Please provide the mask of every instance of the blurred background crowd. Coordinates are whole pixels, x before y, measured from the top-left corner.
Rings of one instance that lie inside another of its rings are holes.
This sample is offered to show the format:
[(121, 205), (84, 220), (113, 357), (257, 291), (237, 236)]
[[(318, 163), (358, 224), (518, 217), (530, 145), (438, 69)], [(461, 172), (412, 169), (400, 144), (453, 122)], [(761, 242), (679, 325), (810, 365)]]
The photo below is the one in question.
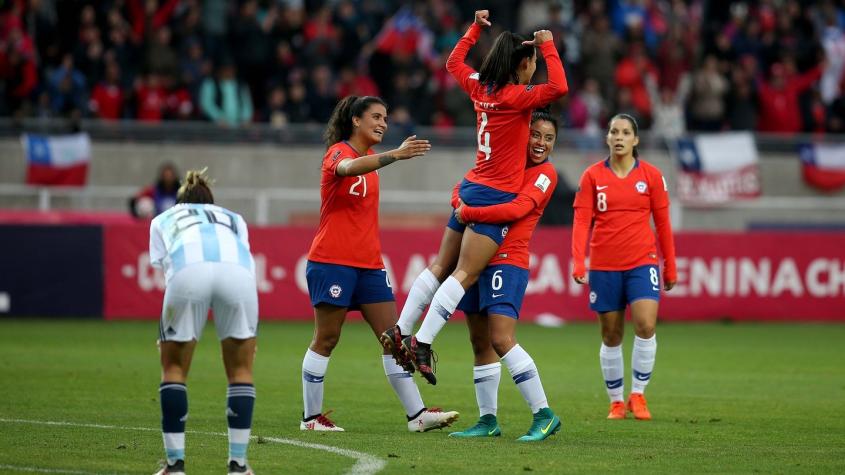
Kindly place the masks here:
[[(564, 63), (572, 92), (552, 107), (566, 127), (601, 136), (608, 114), (627, 111), (658, 136), (673, 138), (687, 131), (751, 130), (780, 133), (845, 133), (845, 1), (752, 0), (747, 2), (707, 0), (410, 1), (385, 0), (0, 0), (0, 116), (130, 119), (142, 121), (207, 120), (229, 127), (264, 121), (283, 128), (288, 123), (325, 122), (338, 99), (349, 94), (383, 96), (390, 104), (392, 125), (411, 129), (416, 124), (445, 128), (474, 125), (476, 118), (468, 99), (444, 68), (446, 58), (473, 18), (474, 9), (490, 9), (493, 33), (484, 35), (468, 61), (477, 67), (496, 34), (503, 28), (527, 35), (540, 28), (552, 30)], [(535, 82), (545, 82), (545, 67), (539, 64)]]

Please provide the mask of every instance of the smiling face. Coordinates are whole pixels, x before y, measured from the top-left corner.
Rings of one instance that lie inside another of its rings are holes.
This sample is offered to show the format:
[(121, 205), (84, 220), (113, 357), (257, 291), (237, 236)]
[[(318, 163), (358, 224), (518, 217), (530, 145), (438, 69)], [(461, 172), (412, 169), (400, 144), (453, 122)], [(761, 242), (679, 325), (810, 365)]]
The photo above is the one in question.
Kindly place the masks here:
[(556, 137), (556, 131), (554, 125), (550, 122), (540, 119), (532, 123), (530, 127), (530, 131), (528, 147), (528, 158), (531, 163), (538, 164), (546, 160), (550, 155), (554, 148)]
[(387, 129), (387, 112), (385, 106), (377, 103), (373, 103), (364, 111), (361, 117), (352, 117), (354, 129), (353, 135), (366, 142), (370, 145), (376, 144), (381, 142)]
[(622, 158), (633, 155), (633, 148), (639, 143), (639, 139), (634, 130), (633, 125), (628, 119), (622, 118), (616, 118), (611, 122), (606, 139), (611, 155), (617, 158)]

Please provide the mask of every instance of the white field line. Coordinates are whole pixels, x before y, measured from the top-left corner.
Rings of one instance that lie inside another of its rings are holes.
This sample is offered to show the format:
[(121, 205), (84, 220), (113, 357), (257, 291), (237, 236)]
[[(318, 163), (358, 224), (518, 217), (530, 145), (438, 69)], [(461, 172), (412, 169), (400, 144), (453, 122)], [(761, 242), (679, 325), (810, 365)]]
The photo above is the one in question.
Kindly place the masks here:
[(98, 475), (91, 472), (87, 472), (71, 470), (55, 469), (49, 469), (33, 467), (19, 466), (0, 464), (0, 469), (7, 470), (13, 470), (21, 472), (46, 473), (55, 474), (80, 475)]
[[(292, 439), (261, 436), (261, 440), (304, 448), (319, 450), (355, 459), (356, 463), (345, 473), (352, 475), (367, 475), (374, 474), (382, 470), (387, 465), (386, 461), (372, 455), (362, 452)], [(159, 432), (159, 428), (136, 427), (57, 421), (48, 421), (0, 418), (0, 422), (5, 423), (42, 425), (51, 426), (77, 427), (103, 429), (136, 431)], [(43, 473), (72, 474), (88, 475), (88, 472), (49, 470), (45, 469), (13, 467), (13, 468)], [(190, 430), (186, 433), (193, 434), (228, 437), (227, 433), (216, 432), (194, 431)], [(250, 438), (257, 439), (257, 435)], [(7, 466), (0, 465), (0, 469)]]

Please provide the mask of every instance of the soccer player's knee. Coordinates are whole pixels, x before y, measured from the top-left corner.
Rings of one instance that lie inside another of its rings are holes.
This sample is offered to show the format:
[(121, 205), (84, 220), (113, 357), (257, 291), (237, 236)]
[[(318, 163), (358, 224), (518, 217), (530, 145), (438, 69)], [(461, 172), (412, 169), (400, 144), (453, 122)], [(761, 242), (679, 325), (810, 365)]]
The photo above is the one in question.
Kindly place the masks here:
[(481, 337), (472, 337), (471, 340), (472, 349), (475, 356), (483, 354), (486, 350), (490, 348), (490, 343), (489, 339)]
[(509, 335), (494, 335), (491, 339), (493, 348), (500, 357), (506, 355), (515, 345), (513, 338)]
[(610, 347), (614, 347), (618, 346), (622, 344), (623, 335), (622, 331), (614, 329), (608, 330), (603, 330), (602, 335), (603, 342), (606, 346)]
[(340, 335), (338, 334), (321, 334), (316, 336), (312, 344), (312, 348), (318, 353), (326, 355), (329, 355), (337, 345), (339, 341)]

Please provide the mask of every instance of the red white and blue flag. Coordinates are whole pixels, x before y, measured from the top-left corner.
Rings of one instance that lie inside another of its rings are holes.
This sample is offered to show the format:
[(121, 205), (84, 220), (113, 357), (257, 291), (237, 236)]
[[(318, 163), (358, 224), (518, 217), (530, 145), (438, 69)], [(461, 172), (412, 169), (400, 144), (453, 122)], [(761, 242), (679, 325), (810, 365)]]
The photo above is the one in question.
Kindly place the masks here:
[(82, 186), (86, 184), (88, 167), (91, 156), (91, 147), (90, 138), (87, 132), (69, 135), (55, 136), (49, 136), (33, 134), (24, 134), (21, 139), (27, 165), (26, 183), (34, 185)]
[(821, 190), (831, 192), (845, 187), (845, 144), (804, 144), (799, 147), (799, 152), (802, 165), (802, 174), (806, 183)]
[(680, 167), (677, 186), (678, 196), (685, 203), (696, 205), (710, 205), (723, 204), (739, 199), (757, 198), (761, 193), (761, 183), (758, 162), (758, 153), (753, 136), (748, 131), (707, 135), (700, 135), (690, 138), (678, 139), (675, 150)]

